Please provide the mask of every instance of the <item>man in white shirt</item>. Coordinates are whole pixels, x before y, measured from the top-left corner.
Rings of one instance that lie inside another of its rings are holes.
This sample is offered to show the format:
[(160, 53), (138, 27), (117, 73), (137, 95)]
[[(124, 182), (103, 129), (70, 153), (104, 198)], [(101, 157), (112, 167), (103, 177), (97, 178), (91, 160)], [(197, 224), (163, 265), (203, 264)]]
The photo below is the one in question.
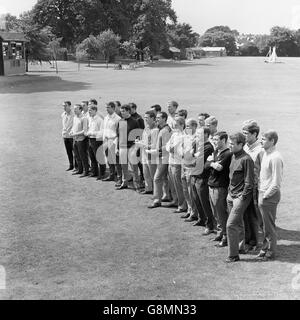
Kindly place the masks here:
[(74, 160), (73, 153), (73, 139), (70, 135), (70, 132), (72, 128), (73, 124), (74, 115), (71, 108), (71, 102), (66, 100), (63, 104), (64, 111), (61, 116), (62, 120), (62, 135), (69, 162), (69, 168), (65, 171), (69, 171), (74, 169), (74, 163), (73, 158)]
[(100, 180), (104, 178), (106, 169), (103, 148), (99, 149), (99, 148), (103, 143), (103, 120), (97, 113), (98, 110), (96, 106), (90, 106), (89, 109), (89, 123), (87, 135), (89, 138), (89, 146), (88, 150), (91, 161), (91, 177), (97, 177), (97, 180)]
[(277, 132), (273, 130), (269, 130), (263, 134), (262, 141), (262, 146), (264, 150), (258, 184), (259, 195), (258, 200), (258, 205), (262, 215), (264, 236), (263, 245), (258, 257), (268, 260), (270, 259), (274, 259), (276, 255), (277, 243), (276, 225), (275, 224), (277, 207), (280, 200), (281, 194), (280, 192), (283, 175), (283, 160), (281, 154), (276, 149), (276, 145), (278, 141), (278, 136)]
[(73, 147), (75, 156), (78, 166), (78, 170), (73, 174), (83, 174), (79, 177), (86, 177), (90, 175), (88, 175), (89, 167), (87, 153), (86, 151), (88, 147), (88, 140), (87, 136), (88, 124), (87, 118), (82, 115), (82, 105), (75, 105), (74, 111), (75, 115), (73, 122), (73, 126), (70, 132), (70, 137), (73, 137), (74, 144)]
[(172, 131), (174, 131), (176, 126), (176, 122), (175, 118), (178, 107), (178, 103), (175, 101), (172, 101), (168, 102), (168, 114), (169, 112), (167, 123), (168, 124)]
[(121, 117), (116, 114), (115, 109), (115, 102), (109, 102), (106, 106), (107, 114), (104, 119), (103, 140), (104, 144), (104, 148), (107, 160), (109, 166), (110, 174), (107, 178), (103, 179), (103, 181), (115, 181), (115, 173), (117, 173), (118, 182), (121, 182), (122, 178), (122, 170), (120, 165), (118, 161), (118, 157), (116, 155), (117, 133), (118, 124), (121, 119)]
[(181, 117), (176, 117), (176, 128), (166, 146), (166, 149), (169, 153), (169, 178), (170, 184), (174, 185), (174, 190), (171, 189), (172, 197), (172, 202), (166, 206), (169, 207), (178, 207), (174, 212), (175, 213), (187, 212), (187, 203), (184, 196), (182, 182), (181, 178), (182, 172), (183, 143), (184, 136), (185, 120)]

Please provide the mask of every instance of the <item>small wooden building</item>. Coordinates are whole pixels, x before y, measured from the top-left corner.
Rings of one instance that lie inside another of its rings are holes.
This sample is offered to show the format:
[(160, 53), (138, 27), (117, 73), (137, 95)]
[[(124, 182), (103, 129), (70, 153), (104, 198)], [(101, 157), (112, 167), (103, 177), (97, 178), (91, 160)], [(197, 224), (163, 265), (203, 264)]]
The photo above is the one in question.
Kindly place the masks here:
[(0, 76), (16, 75), (21, 74), (26, 74), (25, 53), (25, 45), (27, 41), (23, 33), (15, 32), (0, 32)]
[(171, 58), (175, 60), (179, 60), (180, 58), (181, 53), (180, 49), (179, 49), (175, 47), (171, 47), (170, 46), (169, 51), (171, 55)]
[(193, 54), (193, 58), (215, 57), (222, 57), (227, 55), (226, 52), (226, 48), (224, 47), (195, 47), (191, 48), (187, 48), (186, 51), (186, 55), (188, 58), (192, 56)]

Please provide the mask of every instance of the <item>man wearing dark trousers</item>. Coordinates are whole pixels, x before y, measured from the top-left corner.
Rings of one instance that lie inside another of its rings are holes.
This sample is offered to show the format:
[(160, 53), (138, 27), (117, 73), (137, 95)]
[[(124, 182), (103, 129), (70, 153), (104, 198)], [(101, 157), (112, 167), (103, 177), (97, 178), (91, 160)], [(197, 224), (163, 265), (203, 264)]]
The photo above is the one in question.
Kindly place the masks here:
[[(89, 138), (89, 153), (91, 161), (91, 177), (97, 177), (97, 181), (101, 179), (105, 176), (106, 167), (104, 157), (104, 152), (101, 152), (103, 148), (97, 150), (102, 146), (103, 142), (103, 121), (101, 117), (97, 113), (97, 107), (92, 105), (89, 109), (89, 114), (90, 118), (89, 122), (89, 126), (87, 134)], [(99, 162), (98, 160), (99, 157)]]
[(138, 181), (138, 168), (136, 158), (131, 160), (130, 156), (132, 151), (136, 152), (133, 147), (135, 140), (139, 133), (142, 137), (142, 131), (139, 127), (137, 121), (132, 118), (130, 113), (131, 109), (129, 105), (125, 105), (121, 106), (122, 120), (119, 121), (117, 131), (118, 140), (117, 147), (117, 154), (119, 155), (120, 163), (122, 170), (122, 181), (121, 185), (116, 186), (117, 190), (127, 189), (129, 180), (129, 169), (133, 176), (133, 181), (134, 187), (137, 191), (139, 190)]
[(228, 190), (227, 203), (229, 215), (226, 226), (228, 243), (228, 257), (225, 262), (235, 262), (240, 260), (239, 253), (245, 253), (245, 232), (243, 216), (246, 209), (251, 201), (253, 196), (254, 178), (254, 163), (250, 156), (245, 152), (243, 148), (246, 142), (245, 137), (241, 132), (239, 132), (230, 136), (230, 143), (229, 141), (230, 150), (233, 154), (230, 166), (230, 171), (229, 175), (230, 181)]
[[(139, 128), (143, 130), (145, 129), (145, 125), (144, 120), (136, 111), (137, 109), (137, 105), (134, 103), (129, 103), (129, 105), (131, 109), (131, 117), (135, 120), (137, 121)], [(138, 167), (140, 172), (141, 178), (141, 188), (144, 184), (144, 181), (143, 166), (141, 161), (138, 162)], [(140, 151), (140, 149), (138, 149), (137, 152), (137, 157), (140, 158), (141, 158)], [(140, 139), (142, 138), (141, 136)]]
[(64, 111), (61, 116), (62, 120), (62, 135), (69, 162), (69, 167), (67, 171), (73, 170), (74, 168), (73, 146), (73, 139), (70, 135), (70, 132), (73, 126), (73, 123), (74, 115), (71, 109), (71, 102), (66, 100), (63, 104)]
[(215, 224), (215, 219), (210, 205), (209, 198), (209, 193), (208, 180), (210, 172), (210, 164), (207, 160), (209, 156), (213, 154), (214, 150), (213, 145), (209, 142), (210, 130), (208, 127), (204, 127), (204, 167), (203, 172), (199, 175), (195, 176), (193, 180), (193, 185), (195, 186), (196, 194), (195, 196), (199, 199), (198, 203), (200, 203), (200, 208), (197, 209), (199, 216), (198, 221), (205, 221), (205, 225), (206, 227), (203, 235), (208, 235), (215, 232), (214, 230)]
[(87, 118), (82, 115), (82, 105), (75, 105), (74, 111), (75, 115), (73, 122), (73, 126), (70, 133), (70, 136), (73, 137), (74, 143), (74, 152), (78, 166), (78, 170), (73, 174), (83, 174), (79, 177), (85, 177), (89, 176), (88, 171), (89, 173), (89, 168), (88, 159), (86, 151), (88, 147), (88, 137), (87, 139), (88, 122)]
[(211, 169), (210, 174), (208, 181), (209, 189), (209, 195), (211, 207), (215, 218), (217, 222), (217, 236), (214, 240), (220, 242), (215, 246), (220, 247), (227, 246), (227, 242), (226, 225), (228, 217), (227, 204), (226, 200), (228, 192), (229, 178), (229, 169), (232, 155), (228, 147), (227, 148), (228, 134), (225, 132), (217, 132), (213, 138), (213, 142), (215, 147), (215, 151), (212, 157), (210, 164)]

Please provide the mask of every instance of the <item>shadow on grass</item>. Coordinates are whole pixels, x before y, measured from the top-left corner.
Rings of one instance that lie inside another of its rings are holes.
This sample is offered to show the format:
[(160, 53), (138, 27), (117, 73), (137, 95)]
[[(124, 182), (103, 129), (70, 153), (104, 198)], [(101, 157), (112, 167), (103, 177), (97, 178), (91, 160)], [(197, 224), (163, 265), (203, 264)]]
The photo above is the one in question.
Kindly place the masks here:
[(180, 62), (170, 61), (161, 61), (151, 64), (147, 65), (144, 67), (157, 68), (184, 68), (200, 66), (216, 66), (213, 64), (206, 63), (196, 62), (198, 63), (192, 62), (184, 62), (178, 61)]
[(31, 75), (25, 75), (6, 77), (0, 77), (0, 94), (3, 93), (11, 94), (12, 93), (31, 93), (40, 92), (63, 91), (76, 91), (88, 89), (90, 87), (90, 83), (85, 82), (71, 81), (62, 79), (58, 76)]
[(300, 243), (300, 231), (292, 230), (288, 230), (280, 228), (277, 228), (278, 235), (278, 239), (286, 240), (291, 241), (299, 241)]

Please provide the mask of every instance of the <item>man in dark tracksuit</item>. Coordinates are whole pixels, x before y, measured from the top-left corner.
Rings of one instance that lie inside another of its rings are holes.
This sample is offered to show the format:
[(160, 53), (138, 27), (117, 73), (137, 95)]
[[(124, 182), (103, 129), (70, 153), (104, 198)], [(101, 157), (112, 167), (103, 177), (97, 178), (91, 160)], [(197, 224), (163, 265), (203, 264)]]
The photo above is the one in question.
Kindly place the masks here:
[(230, 166), (230, 172), (229, 176), (230, 180), (227, 199), (227, 203), (229, 215), (226, 226), (228, 242), (228, 249), (229, 253), (226, 262), (234, 262), (239, 260), (239, 253), (244, 253), (245, 249), (245, 232), (243, 216), (245, 211), (249, 204), (253, 196), (254, 178), (254, 164), (251, 158), (243, 149), (245, 142), (245, 136), (240, 132), (230, 136), (230, 149), (233, 154)]

